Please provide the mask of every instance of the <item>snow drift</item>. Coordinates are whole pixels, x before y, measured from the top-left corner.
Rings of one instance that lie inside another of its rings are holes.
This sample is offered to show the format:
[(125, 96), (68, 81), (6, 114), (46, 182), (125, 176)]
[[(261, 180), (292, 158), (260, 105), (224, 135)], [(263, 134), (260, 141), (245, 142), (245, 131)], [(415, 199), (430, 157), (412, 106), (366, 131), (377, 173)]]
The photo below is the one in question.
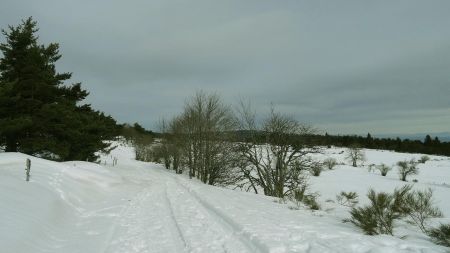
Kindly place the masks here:
[[(33, 252), (255, 252), (446, 252), (446, 248), (435, 245), (408, 224), (400, 224), (398, 231), (405, 239), (389, 236), (365, 236), (353, 225), (340, 221), (348, 216), (348, 209), (330, 201), (342, 190), (359, 192), (362, 203), (369, 187), (389, 191), (402, 184), (393, 170), (385, 178), (364, 169), (340, 165), (335, 170), (323, 172), (320, 177), (312, 178), (312, 190), (319, 192), (324, 211), (312, 212), (306, 209), (292, 210), (288, 208), (289, 204), (279, 204), (274, 198), (210, 186), (176, 175), (156, 164), (138, 162), (133, 159), (133, 149), (121, 145), (110, 155), (102, 157), (101, 165), (84, 162), (53, 162), (17, 153), (0, 153), (0, 248), (2, 252), (26, 253)], [(421, 166), (421, 174), (415, 177), (420, 181), (414, 186), (420, 188), (430, 187), (434, 189), (437, 203), (446, 217), (450, 217), (450, 207), (447, 199), (450, 194), (450, 160), (442, 157), (432, 157), (432, 160)], [(366, 151), (370, 162), (391, 164), (415, 155), (376, 151)], [(30, 182), (25, 181), (25, 161), (28, 157), (32, 161)], [(340, 149), (328, 149), (325, 155), (343, 159)], [(118, 165), (113, 167), (111, 163), (113, 158), (118, 158)], [(434, 222), (449, 220), (445, 218)]]

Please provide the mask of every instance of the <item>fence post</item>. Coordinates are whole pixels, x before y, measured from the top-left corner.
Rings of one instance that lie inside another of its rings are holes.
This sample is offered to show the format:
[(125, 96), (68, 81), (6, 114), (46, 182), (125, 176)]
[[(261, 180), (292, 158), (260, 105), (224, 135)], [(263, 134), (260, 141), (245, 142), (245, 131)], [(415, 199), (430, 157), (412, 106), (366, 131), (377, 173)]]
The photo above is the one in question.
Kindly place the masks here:
[(29, 181), (30, 175), (31, 164), (31, 160), (27, 158), (26, 163), (26, 170), (25, 168), (26, 172), (26, 181)]

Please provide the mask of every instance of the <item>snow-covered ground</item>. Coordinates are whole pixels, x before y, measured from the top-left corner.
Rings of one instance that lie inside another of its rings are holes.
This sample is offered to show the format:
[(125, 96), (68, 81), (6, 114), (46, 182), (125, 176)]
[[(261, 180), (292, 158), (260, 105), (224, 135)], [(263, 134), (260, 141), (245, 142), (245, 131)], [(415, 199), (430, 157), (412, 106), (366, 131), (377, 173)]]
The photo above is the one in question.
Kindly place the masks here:
[[(362, 204), (366, 201), (365, 194), (370, 187), (379, 190), (390, 191), (404, 183), (398, 180), (396, 171), (391, 171), (386, 178), (362, 168), (354, 168), (344, 165), (337, 166), (335, 170), (323, 172), (320, 177), (311, 177), (311, 190), (321, 193), (319, 200), (324, 210), (315, 213), (305, 209), (291, 210), (288, 204), (280, 204), (270, 197), (209, 186), (173, 173), (156, 164), (134, 161), (133, 149), (121, 145), (110, 155), (103, 157), (102, 165), (84, 162), (57, 163), (16, 153), (0, 153), (0, 252), (14, 253), (63, 252), (118, 252), (122, 253), (133, 252), (445, 252), (449, 249), (431, 243), (410, 224), (400, 224), (396, 232), (399, 236), (365, 236), (355, 226), (340, 221), (348, 216), (348, 209), (332, 202), (341, 190), (359, 192)], [(436, 202), (446, 217), (450, 216), (450, 162), (448, 158), (431, 156), (432, 160), (420, 166), (420, 175), (410, 177), (418, 179), (417, 188), (431, 187), (434, 191)], [(366, 150), (367, 164), (384, 162), (390, 166), (398, 161), (421, 155)], [(325, 155), (342, 161), (344, 156), (339, 149), (327, 149)], [(25, 159), (30, 157), (32, 164), (30, 182), (25, 182)], [(111, 166), (113, 157), (118, 159), (118, 166)], [(432, 222), (450, 222), (449, 218), (443, 218)]]

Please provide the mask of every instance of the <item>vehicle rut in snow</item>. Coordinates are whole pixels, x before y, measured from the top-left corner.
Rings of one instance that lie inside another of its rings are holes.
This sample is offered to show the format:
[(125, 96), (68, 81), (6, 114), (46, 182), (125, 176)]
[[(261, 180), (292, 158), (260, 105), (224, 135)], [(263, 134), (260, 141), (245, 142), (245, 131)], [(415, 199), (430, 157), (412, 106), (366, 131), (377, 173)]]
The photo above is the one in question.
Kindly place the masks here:
[(167, 186), (167, 182), (166, 185), (164, 189), (164, 196), (166, 211), (169, 215), (167, 216), (168, 218), (168, 222), (167, 222), (171, 227), (171, 231), (174, 237), (179, 238), (175, 241), (180, 241), (182, 246), (187, 251), (189, 251), (189, 246), (186, 241), (178, 223), (176, 219), (174, 214), (172, 205), (169, 198), (168, 199)]
[[(198, 222), (204, 221), (209, 223), (208, 225), (216, 229), (218, 233), (222, 233), (222, 242), (223, 252), (268, 252), (268, 249), (258, 241), (251, 237), (249, 234), (245, 233), (241, 227), (229, 217), (225, 216), (205, 201), (197, 196), (197, 194), (187, 187), (176, 178), (169, 176), (174, 180), (170, 180), (167, 184), (168, 188), (172, 192), (170, 198), (176, 198), (181, 199), (196, 209), (198, 213), (196, 218)], [(189, 213), (185, 214), (189, 216)]]
[(186, 252), (186, 247), (183, 238), (175, 232), (172, 224), (174, 223), (170, 214), (169, 209), (165, 200), (164, 191), (161, 185), (151, 187), (147, 187), (136, 195), (134, 198), (129, 200), (129, 204), (119, 215), (116, 222), (112, 225), (110, 237), (106, 243), (108, 244), (105, 252), (182, 252)]

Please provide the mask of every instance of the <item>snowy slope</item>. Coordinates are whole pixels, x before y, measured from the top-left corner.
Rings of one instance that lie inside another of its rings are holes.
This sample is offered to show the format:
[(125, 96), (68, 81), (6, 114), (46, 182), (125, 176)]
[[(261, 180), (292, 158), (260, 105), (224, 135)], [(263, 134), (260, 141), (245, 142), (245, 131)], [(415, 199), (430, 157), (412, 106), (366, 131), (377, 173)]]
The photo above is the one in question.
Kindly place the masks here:
[[(25, 182), (24, 163), (28, 156), (17, 153), (0, 153), (0, 251), (17, 253), (40, 252), (259, 252), (445, 252), (446, 248), (434, 245), (424, 237), (416, 236), (409, 237), (404, 240), (389, 236), (365, 236), (352, 225), (342, 223), (341, 219), (348, 211), (332, 203), (324, 202), (341, 190), (356, 190), (364, 195), (370, 184), (386, 189), (392, 189), (399, 183), (392, 171), (392, 177), (379, 179), (378, 175), (346, 166), (341, 166), (334, 171), (328, 171), (318, 178), (313, 178), (312, 189), (321, 192), (321, 202), (333, 208), (328, 211), (313, 212), (306, 210), (290, 210), (287, 204), (280, 204), (269, 197), (209, 186), (170, 173), (159, 165), (134, 161), (132, 149), (121, 145), (111, 155), (104, 157), (101, 165), (84, 162), (74, 162), (58, 163), (32, 157), (31, 182)], [(443, 188), (442, 192), (436, 191), (441, 209), (450, 217), (448, 204), (444, 201), (450, 192), (450, 188), (441, 187), (441, 183), (448, 183), (448, 166), (444, 174), (439, 168), (450, 161), (429, 161), (430, 170), (438, 176), (418, 175), (419, 182), (424, 181), (423, 185)], [(368, 153), (369, 159), (397, 160), (382, 152)], [(118, 158), (118, 165), (113, 167), (111, 163), (113, 158)], [(332, 156), (337, 150), (332, 149), (328, 155)]]
[[(395, 164), (400, 161), (415, 159), (416, 161), (423, 155), (402, 153), (380, 150), (372, 150), (366, 149), (364, 151), (366, 158), (364, 165), (356, 168), (348, 165), (337, 165), (335, 169), (330, 171), (325, 171), (318, 177), (311, 177), (313, 190), (320, 192), (322, 200), (331, 199), (335, 199), (336, 194), (342, 191), (356, 191), (360, 196), (364, 197), (368, 189), (372, 188), (378, 191), (392, 192), (396, 188), (398, 188), (406, 184), (413, 184), (415, 189), (424, 189), (431, 188), (436, 201), (436, 205), (441, 209), (446, 217), (450, 217), (450, 202), (447, 200), (450, 195), (450, 158), (441, 156), (429, 156), (431, 159), (424, 164), (418, 164), (419, 174), (408, 176), (408, 182), (403, 182), (399, 180), (397, 168)], [(345, 148), (334, 148), (332, 149), (326, 149), (321, 159), (325, 157), (333, 157), (340, 163), (350, 164), (345, 159)], [(383, 163), (393, 168), (385, 177), (381, 176), (379, 171), (375, 170), (371, 172), (368, 171), (368, 164), (374, 164), (378, 165)], [(362, 203), (365, 203), (366, 198), (361, 198)], [(414, 184), (413, 179), (419, 181)], [(442, 221), (450, 221), (445, 219)]]

